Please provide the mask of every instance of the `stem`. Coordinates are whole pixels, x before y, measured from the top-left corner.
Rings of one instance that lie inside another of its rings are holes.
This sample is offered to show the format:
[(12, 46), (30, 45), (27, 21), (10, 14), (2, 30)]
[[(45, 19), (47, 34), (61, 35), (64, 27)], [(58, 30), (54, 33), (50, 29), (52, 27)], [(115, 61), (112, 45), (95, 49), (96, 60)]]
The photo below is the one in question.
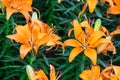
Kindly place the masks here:
[(36, 58), (35, 54), (34, 56), (31, 57), (31, 58), (29, 62), (31, 66)]
[(33, 48), (31, 52), (32, 56), (29, 62), (30, 64), (31, 66), (36, 58), (36, 55), (34, 54), (36, 54), (34, 50)]

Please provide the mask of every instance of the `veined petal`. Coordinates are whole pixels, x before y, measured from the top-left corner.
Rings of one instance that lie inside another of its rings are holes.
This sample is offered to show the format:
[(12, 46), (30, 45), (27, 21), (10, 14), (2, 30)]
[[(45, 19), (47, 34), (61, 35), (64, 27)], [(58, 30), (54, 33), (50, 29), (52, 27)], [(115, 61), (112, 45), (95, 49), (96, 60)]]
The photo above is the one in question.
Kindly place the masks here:
[(80, 47), (82, 45), (79, 43), (80, 42), (74, 39), (69, 39), (65, 41), (64, 42), (62, 48), (63, 46), (63, 50), (65, 46), (69, 46), (76, 47)]
[(33, 21), (33, 22), (29, 24), (28, 22), (28, 25), (30, 29), (32, 40), (33, 42), (37, 40), (40, 32), (40, 25), (35, 21)]
[(33, 0), (25, 0), (28, 2), (25, 2), (29, 5), (32, 5)]
[(90, 27), (90, 26), (88, 22), (89, 21), (84, 21), (79, 24), (83, 27), (91, 28)]
[(116, 6), (112, 6), (108, 8), (110, 9), (106, 11), (108, 12), (106, 13), (111, 14), (120, 14), (120, 7)]
[(96, 6), (98, 2), (98, 0), (87, 0), (87, 2), (89, 7), (89, 11), (90, 13), (94, 12)]
[(113, 66), (113, 70), (114, 70), (116, 76), (120, 79), (120, 66)]
[(93, 80), (92, 71), (90, 70), (85, 70), (78, 76), (84, 80)]
[(96, 51), (94, 50), (96, 49), (92, 49), (88, 48), (89, 49), (84, 50), (84, 54), (89, 58), (90, 58), (90, 59), (94, 65), (96, 65), (97, 55)]
[[(104, 43), (100, 44), (97, 48), (97, 54), (98, 54), (102, 52), (104, 52), (105, 48), (106, 50), (107, 45), (109, 45), (109, 43)], [(106, 55), (106, 54), (105, 53), (105, 55)]]
[(82, 26), (77, 22), (79, 21), (75, 20), (72, 22), (72, 24), (74, 27), (74, 34), (77, 40), (78, 35), (80, 34), (82, 30), (81, 28)]
[(116, 6), (119, 6), (120, 8), (120, 1), (118, 0), (112, 0), (115, 2)]
[(91, 45), (93, 44), (99, 39), (103, 36), (105, 36), (105, 34), (101, 31), (95, 31), (95, 33), (94, 31), (88, 39), (88, 42), (87, 43)]
[(93, 75), (95, 80), (97, 80), (99, 78), (100, 74), (100, 66), (92, 66), (91, 71), (92, 69), (92, 75)]
[(109, 35), (109, 31), (103, 26), (100, 27), (100, 32), (101, 30), (104, 34), (105, 32), (106, 37), (107, 36)]
[(50, 80), (56, 80), (55, 69), (53, 65), (50, 65)]
[(20, 48), (20, 56), (23, 60), (24, 58), (31, 49), (32, 51), (32, 46), (26, 45), (21, 45)]
[(6, 18), (8, 20), (12, 14), (16, 12), (14, 9), (10, 8), (6, 8), (7, 15)]
[(28, 43), (30, 40), (30, 32), (28, 26), (29, 25), (24, 25), (26, 26), (16, 26), (15, 28), (17, 33), (12, 35), (8, 35), (7, 37), (16, 41), (17, 42), (24, 44), (28, 44)]
[(110, 77), (110, 80), (119, 80), (117, 76), (112, 74)]
[(111, 41), (105, 38), (102, 38), (100, 39), (93, 44), (89, 46), (93, 48), (100, 46), (98, 45), (103, 44), (106, 43), (104, 44), (111, 42)]
[(40, 69), (37, 73), (33, 78), (33, 80), (48, 80), (47, 76), (46, 75), (43, 70)]
[(72, 62), (75, 57), (83, 51), (83, 49), (79, 47), (75, 48), (74, 47), (70, 54), (69, 57), (69, 62)]
[(120, 34), (120, 29), (118, 29), (110, 33), (111, 36), (118, 34)]
[(35, 44), (38, 48), (39, 47), (44, 44), (47, 43), (48, 39), (48, 35), (47, 35), (43, 33), (39, 34), (40, 38), (35, 42)]
[(11, 1), (5, 0), (0, 0), (3, 2), (4, 6), (9, 7), (10, 7), (10, 6), (9, 2)]
[(116, 54), (116, 49), (112, 43), (109, 43), (106, 48), (105, 50), (113, 52), (113, 54)]

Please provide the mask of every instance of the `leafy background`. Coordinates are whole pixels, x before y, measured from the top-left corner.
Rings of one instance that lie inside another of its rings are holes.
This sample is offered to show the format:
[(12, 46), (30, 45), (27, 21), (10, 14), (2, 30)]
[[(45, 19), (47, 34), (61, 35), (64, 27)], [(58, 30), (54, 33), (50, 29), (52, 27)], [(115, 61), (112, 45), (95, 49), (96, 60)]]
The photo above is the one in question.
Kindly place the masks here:
[[(90, 67), (91, 63), (88, 58), (87, 58), (82, 54), (81, 54), (75, 58), (75, 60), (71, 63), (68, 62), (68, 57), (70, 52), (72, 48), (68, 47), (67, 46), (64, 53), (64, 55), (60, 45), (58, 49), (55, 49), (55, 48), (49, 51), (46, 51), (45, 48), (40, 48), (38, 54), (33, 57), (32, 58), (30, 54), (29, 53), (23, 61), (19, 56), (19, 48), (20, 44), (18, 44), (9, 40), (9, 39), (5, 37), (9, 34), (12, 34), (13, 31), (15, 26), (14, 27), (14, 23), (21, 24), (25, 24), (25, 22), (23, 16), (20, 14), (14, 14), (8, 22), (5, 18), (6, 14), (0, 12), (0, 79), (3, 80), (28, 80), (25, 68), (27, 64), (30, 64), (31, 62), (31, 58), (35, 59), (32, 65), (35, 69), (36, 70), (43, 69), (48, 76), (49, 74), (49, 64), (53, 64), (55, 67), (57, 72), (58, 72), (64, 75), (59, 79), (62, 80), (80, 80), (79, 75), (83, 70)], [(62, 38), (62, 42), (70, 37), (67, 36), (69, 28), (72, 28), (72, 25), (70, 23), (72, 20), (77, 19), (80, 21), (82, 21), (85, 19), (84, 15), (86, 15), (88, 19), (95, 19), (100, 18), (102, 21), (102, 25), (105, 26), (111, 31), (115, 30), (116, 26), (120, 25), (120, 15), (110, 15), (110, 19), (109, 17), (108, 19), (105, 13), (107, 12), (105, 12), (108, 8), (108, 4), (99, 3), (94, 13), (90, 14), (88, 10), (88, 9), (82, 14), (79, 19), (77, 15), (81, 11), (84, 4), (85, 3), (84, 0), (80, 0), (80, 2), (79, 2), (76, 0), (65, 0), (60, 4), (57, 3), (57, 0), (33, 0), (33, 4), (32, 6), (36, 8), (40, 11), (40, 16), (42, 21), (50, 25), (55, 25), (56, 29), (56, 33)], [(117, 54), (116, 55), (112, 55), (109, 51), (108, 54), (108, 56), (103, 56), (103, 54), (97, 55), (99, 56), (98, 60), (98, 64), (104, 67), (109, 64), (112, 59), (114, 65), (120, 65), (120, 35), (116, 35), (114, 38), (114, 46), (115, 44), (117, 50)]]

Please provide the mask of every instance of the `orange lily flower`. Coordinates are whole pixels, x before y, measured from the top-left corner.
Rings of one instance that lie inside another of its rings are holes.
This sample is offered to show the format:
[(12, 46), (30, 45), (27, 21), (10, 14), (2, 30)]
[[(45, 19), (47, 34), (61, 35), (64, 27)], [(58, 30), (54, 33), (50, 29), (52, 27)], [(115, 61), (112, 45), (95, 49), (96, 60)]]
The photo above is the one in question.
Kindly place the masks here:
[(114, 66), (113, 65), (106, 67), (101, 73), (101, 77), (105, 80), (120, 80), (120, 66)]
[(89, 12), (92, 13), (93, 13), (95, 9), (98, 2), (98, 0), (87, 0), (87, 1), (82, 10), (78, 15), (79, 18), (81, 14), (83, 14), (87, 7), (88, 5), (89, 9)]
[(98, 66), (93, 66), (92, 65), (91, 70), (85, 70), (78, 76), (81, 78), (83, 79), (81, 80), (103, 80), (100, 76), (100, 67)]
[(32, 80), (58, 80), (58, 79), (61, 75), (57, 77), (56, 78), (56, 74), (55, 69), (53, 65), (50, 65), (50, 79), (48, 79), (48, 78), (44, 72), (44, 71), (40, 69), (39, 71), (35, 71), (35, 75), (34, 75)]
[[(46, 43), (47, 41), (47, 35), (46, 34), (41, 32), (40, 29), (41, 31), (41, 26), (36, 22), (32, 23), (29, 23), (24, 26), (16, 26), (15, 30), (16, 30), (17, 33), (12, 35), (8, 35), (7, 37), (11, 39), (16, 41), (17, 42), (22, 44), (20, 47), (20, 56), (23, 60), (24, 58), (27, 54), (27, 53), (33, 49), (34, 49), (37, 54), (38, 49), (41, 45)], [(34, 55), (34, 53), (31, 54)]]
[[(118, 0), (113, 0), (110, 2), (109, 1), (110, 5), (110, 6), (108, 10), (107, 9), (107, 14), (120, 14), (120, 1)], [(113, 4), (111, 6), (112, 1), (113, 1)]]
[(89, 12), (92, 13), (93, 13), (98, 2), (98, 0), (87, 0), (87, 3), (89, 8)]
[(93, 66), (92, 65), (91, 70), (85, 70), (78, 76), (81, 78), (83, 79), (81, 80), (119, 80), (120, 78), (120, 72), (119, 74), (120, 70), (120, 66), (109, 66), (102, 70), (104, 71), (100, 72), (100, 67), (98, 66)]
[(69, 62), (73, 62), (71, 61), (79, 54), (84, 51), (84, 53), (87, 57), (91, 59), (94, 65), (96, 65), (97, 53), (95, 49), (97, 47), (98, 47), (100, 44), (105, 43), (111, 42), (107, 39), (101, 37), (106, 35), (101, 31), (100, 30), (96, 31), (93, 31), (95, 30), (91, 27), (90, 26), (87, 21), (84, 21), (79, 24), (78, 21), (74, 20), (73, 22), (74, 30), (74, 34), (76, 39), (70, 39), (66, 40), (63, 44), (63, 50), (65, 46), (70, 46), (74, 47), (70, 54), (69, 58)]
[[(109, 51), (113, 52), (113, 54), (116, 54), (116, 49), (112, 43), (103, 43), (105, 44), (101, 44), (98, 48), (97, 46), (97, 52), (99, 53), (104, 52), (106, 56), (106, 52)], [(110, 40), (111, 40), (114, 35), (119, 34), (120, 34), (120, 26), (117, 27), (115, 31), (114, 29), (114, 31), (110, 33), (106, 28), (102, 26), (100, 29), (102, 31), (105, 33), (106, 33), (106, 38)]]
[(60, 44), (61, 45), (63, 44), (58, 40), (62, 40), (61, 39), (58, 35), (54, 34), (54, 29), (50, 28), (47, 24), (43, 23), (42, 24), (42, 25), (44, 28), (43, 32), (47, 34), (48, 36), (48, 40), (46, 44), (46, 46), (50, 46), (53, 47)]
[(1, 0), (3, 3), (5, 5), (7, 14), (6, 19), (8, 20), (13, 13), (15, 13), (19, 12), (23, 14), (25, 17), (27, 22), (28, 21), (29, 21), (30, 16), (29, 13), (30, 12), (32, 11), (32, 6), (31, 8), (32, 2), (32, 0)]
[[(44, 23), (39, 21), (40, 20), (32, 20), (32, 22), (27, 24), (24, 26), (16, 26), (16, 28), (15, 28), (17, 32), (16, 34), (6, 36), (9, 38), (16, 41), (17, 42), (22, 43), (21, 47), (20, 48), (20, 56), (23, 60), (24, 58), (27, 54), (27, 53), (33, 49), (34, 49), (37, 54), (37, 52), (39, 47), (44, 44), (46, 46), (50, 46), (54, 47), (56, 45), (63, 44), (59, 41), (57, 41), (61, 39), (59, 36), (53, 33), (53, 29), (48, 26), (48, 25)], [(34, 55), (34, 53), (31, 54)]]

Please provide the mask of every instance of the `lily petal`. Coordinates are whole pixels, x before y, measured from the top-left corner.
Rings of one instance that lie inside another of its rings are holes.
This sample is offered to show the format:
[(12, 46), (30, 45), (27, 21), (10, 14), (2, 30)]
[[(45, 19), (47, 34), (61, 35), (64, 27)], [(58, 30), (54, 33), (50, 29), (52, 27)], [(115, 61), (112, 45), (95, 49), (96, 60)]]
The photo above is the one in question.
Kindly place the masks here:
[(101, 31), (95, 31), (95, 33), (94, 31), (88, 39), (88, 44), (92, 45), (93, 44), (99, 39), (103, 36), (105, 36), (105, 34)]
[(114, 71), (116, 76), (120, 79), (120, 66), (113, 66)]
[(20, 56), (23, 60), (24, 58), (31, 49), (32, 51), (32, 47), (28, 45), (21, 45), (20, 48)]
[(116, 6), (113, 6), (109, 7), (109, 10), (107, 10), (107, 14), (120, 14), (120, 7)]
[(10, 7), (10, 3), (9, 5), (10, 0), (8, 3), (8, 0), (2, 0), (0, 1), (4, 3), (3, 4), (7, 7)]
[(98, 2), (98, 0), (87, 0), (87, 1), (89, 8), (89, 12), (92, 13), (93, 13)]
[(94, 79), (97, 80), (99, 78), (100, 74), (100, 66), (92, 66), (91, 71), (92, 69), (92, 75), (94, 75)]
[(93, 80), (92, 71), (90, 70), (85, 70), (82, 72), (83, 73), (78, 76), (84, 80)]
[(120, 34), (120, 29), (118, 29), (110, 33), (110, 36), (117, 35), (115, 34)]
[(100, 44), (104, 44), (105, 42), (105, 44), (111, 42), (111, 41), (105, 38), (102, 38), (100, 39), (95, 43), (89, 46), (93, 48), (94, 48), (100, 45)]
[(37, 73), (38, 74), (34, 76), (33, 79), (34, 80), (48, 80), (47, 76), (46, 75), (43, 70), (40, 69)]
[(32, 5), (33, 0), (25, 0), (28, 2), (25, 2), (29, 5)]
[(92, 64), (96, 65), (97, 55), (96, 51), (94, 50), (96, 49), (91, 49), (89, 48), (85, 50), (84, 53), (89, 59), (90, 57), (90, 60), (94, 63)]
[(55, 71), (55, 69), (53, 65), (50, 65), (50, 80), (56, 80)]
[(83, 51), (83, 49), (78, 47), (79, 48), (74, 48), (71, 52), (69, 56), (69, 62), (72, 62), (75, 57)]
[(118, 0), (112, 0), (115, 2), (116, 6), (120, 7), (120, 1)]
[(6, 18), (8, 20), (12, 14), (16, 12), (15, 10), (10, 8), (6, 8), (7, 15)]
[(64, 49), (65, 46), (69, 46), (76, 47), (80, 47), (82, 45), (79, 43), (80, 42), (74, 39), (69, 39), (65, 41), (64, 42), (62, 48)]

